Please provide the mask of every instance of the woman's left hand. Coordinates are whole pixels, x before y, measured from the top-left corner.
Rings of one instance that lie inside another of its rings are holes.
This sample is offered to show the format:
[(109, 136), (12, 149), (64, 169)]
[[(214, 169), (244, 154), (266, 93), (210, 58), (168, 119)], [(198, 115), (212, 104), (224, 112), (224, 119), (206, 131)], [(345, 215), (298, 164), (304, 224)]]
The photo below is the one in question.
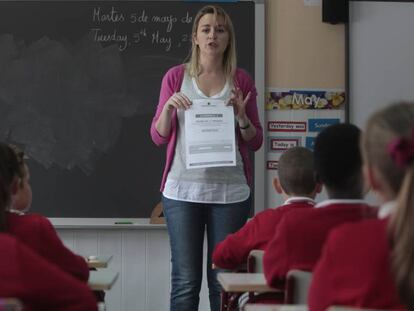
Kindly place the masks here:
[(248, 101), (249, 101), (251, 94), (251, 92), (248, 93), (244, 99), (243, 98), (243, 94), (240, 88), (236, 87), (236, 88), (232, 90), (232, 95), (228, 103), (228, 105), (232, 105), (234, 108), (234, 112), (237, 120), (244, 120), (246, 117), (246, 106)]

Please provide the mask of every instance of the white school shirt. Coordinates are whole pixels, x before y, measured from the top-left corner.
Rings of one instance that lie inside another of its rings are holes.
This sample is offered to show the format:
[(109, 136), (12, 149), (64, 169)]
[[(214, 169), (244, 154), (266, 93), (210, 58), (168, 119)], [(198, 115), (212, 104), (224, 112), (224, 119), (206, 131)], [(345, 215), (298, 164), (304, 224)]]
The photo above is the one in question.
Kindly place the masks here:
[(395, 201), (390, 201), (386, 202), (380, 206), (378, 214), (378, 218), (382, 219), (387, 217), (391, 215), (392, 211), (395, 209), (397, 202)]
[(363, 200), (359, 199), (328, 199), (319, 203), (314, 207), (317, 208), (322, 208), (334, 204), (332, 205), (339, 204), (365, 204), (367, 203)]
[(311, 205), (315, 205), (316, 203), (313, 199), (309, 197), (294, 196), (284, 200), (286, 201), (282, 204), (285, 205), (286, 205), (298, 202), (306, 202)]
[[(201, 203), (218, 203), (222, 204), (231, 203), (235, 203), (244, 201), (250, 196), (250, 189), (247, 183), (244, 172), (242, 159), (236, 143), (236, 166), (230, 167), (214, 167), (208, 168), (186, 169), (185, 160), (185, 138), (184, 111), (180, 109), (177, 112), (178, 123), (177, 136), (177, 140), (175, 148), (175, 153), (171, 168), (168, 174), (163, 194), (167, 198), (182, 201)], [(196, 99), (219, 99), (227, 102), (231, 96), (231, 85), (227, 81), (221, 92), (210, 97), (206, 96), (199, 88), (195, 79), (185, 73), (181, 87), (181, 91), (192, 101)]]

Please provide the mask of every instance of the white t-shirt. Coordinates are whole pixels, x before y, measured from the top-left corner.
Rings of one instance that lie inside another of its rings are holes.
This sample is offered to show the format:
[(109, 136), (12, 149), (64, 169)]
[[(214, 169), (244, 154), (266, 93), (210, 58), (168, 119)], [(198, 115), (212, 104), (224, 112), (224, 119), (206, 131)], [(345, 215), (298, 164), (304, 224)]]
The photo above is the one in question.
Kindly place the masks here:
[[(238, 147), (236, 150), (236, 166), (232, 167), (222, 167), (200, 168), (188, 170), (185, 164), (185, 137), (184, 114), (184, 110), (177, 110), (177, 116), (178, 120), (177, 139), (175, 149), (175, 153), (171, 168), (168, 174), (163, 194), (167, 198), (176, 200), (203, 203), (233, 203), (245, 201), (250, 196), (250, 189), (247, 184), (244, 172), (242, 159)], [(195, 79), (185, 73), (180, 91), (185, 94), (190, 100), (210, 98), (223, 100), (226, 102), (231, 98), (231, 84), (227, 82), (222, 90), (218, 94), (208, 97), (200, 90)]]

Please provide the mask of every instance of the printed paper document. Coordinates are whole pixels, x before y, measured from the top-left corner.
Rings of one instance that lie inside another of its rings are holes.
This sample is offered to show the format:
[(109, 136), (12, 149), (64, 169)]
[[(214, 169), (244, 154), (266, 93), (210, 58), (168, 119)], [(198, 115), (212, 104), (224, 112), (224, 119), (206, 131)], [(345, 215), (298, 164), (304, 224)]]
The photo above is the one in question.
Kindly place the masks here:
[(186, 169), (198, 168), (228, 166), (236, 166), (236, 159), (235, 128), (233, 106), (226, 106), (224, 100), (204, 99), (194, 100), (191, 108), (185, 111)]

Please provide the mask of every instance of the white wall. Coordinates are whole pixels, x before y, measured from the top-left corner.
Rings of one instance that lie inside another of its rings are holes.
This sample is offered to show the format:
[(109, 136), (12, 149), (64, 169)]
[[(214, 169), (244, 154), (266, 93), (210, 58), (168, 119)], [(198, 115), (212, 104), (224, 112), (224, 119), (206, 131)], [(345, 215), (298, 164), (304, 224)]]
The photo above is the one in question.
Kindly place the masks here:
[[(165, 227), (159, 228), (151, 229), (138, 227), (134, 229), (58, 229), (59, 235), (68, 247), (77, 253), (87, 255), (113, 255), (108, 268), (119, 271), (120, 275), (113, 288), (107, 292), (106, 299), (107, 311), (169, 311), (170, 275), (170, 252), (167, 231)], [(207, 286), (204, 280), (200, 297), (200, 311), (209, 311)]]
[(395, 101), (402, 100), (414, 101), (414, 81), (413, 77), (414, 67), (414, 2), (408, 3), (369, 1), (350, 1), (350, 20), (349, 24), (350, 50), (350, 121), (363, 128), (367, 119), (374, 111)]

